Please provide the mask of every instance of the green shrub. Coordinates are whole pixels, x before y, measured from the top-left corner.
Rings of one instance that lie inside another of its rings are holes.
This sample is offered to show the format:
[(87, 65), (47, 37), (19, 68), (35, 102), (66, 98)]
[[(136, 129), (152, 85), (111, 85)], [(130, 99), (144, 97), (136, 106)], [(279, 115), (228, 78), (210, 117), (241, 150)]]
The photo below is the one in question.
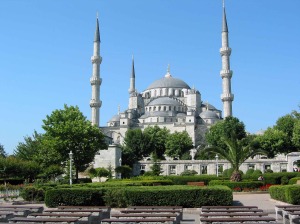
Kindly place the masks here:
[(215, 175), (195, 175), (193, 176), (167, 176), (169, 177), (166, 177), (172, 181), (174, 185), (186, 185), (188, 181), (189, 182), (204, 182), (206, 186), (212, 180), (218, 180), (219, 178)]
[(209, 182), (209, 186), (223, 185), (228, 187), (233, 190), (239, 191), (243, 191), (247, 190), (247, 191), (251, 190), (255, 190), (258, 189), (264, 185), (265, 184), (261, 181), (248, 181), (234, 182), (226, 180), (227, 181), (221, 180), (213, 180)]
[(269, 191), (271, 198), (285, 202), (295, 205), (298, 205), (300, 202), (300, 185), (286, 185), (282, 186), (271, 186), (269, 189)]
[(28, 187), (24, 187), (20, 192), (20, 196), (26, 201), (44, 201), (45, 191), (44, 189), (35, 187), (33, 186), (26, 186)]
[(246, 171), (246, 175), (252, 175), (254, 171), (254, 169), (249, 169)]
[(193, 176), (197, 174), (199, 174), (194, 170), (186, 170), (184, 171), (179, 175), (184, 176)]
[(281, 185), (287, 185), (289, 182), (289, 178), (286, 176), (282, 176), (281, 179)]
[(100, 206), (104, 205), (103, 197), (104, 193), (103, 189), (78, 188), (73, 189), (71, 188), (69, 189), (55, 189), (46, 191), (45, 198), (45, 202), (46, 206), (51, 207), (56, 207), (60, 205), (75, 206)]
[(254, 170), (252, 174), (254, 176), (260, 176), (262, 173), (262, 171), (260, 170)]
[(300, 179), (300, 177), (294, 177), (290, 179), (288, 184), (291, 185), (292, 184), (296, 184), (298, 179), (299, 181)]
[(269, 169), (265, 170), (265, 173), (273, 173), (273, 171), (274, 170)]
[(225, 169), (222, 174), (223, 177), (230, 178), (233, 172), (233, 168), (228, 168), (230, 169)]
[[(156, 187), (145, 187), (125, 188), (124, 190), (125, 197), (126, 195), (127, 206), (132, 205), (151, 205), (164, 206), (171, 205), (173, 206), (180, 205), (184, 207), (200, 207), (206, 205), (232, 205), (232, 193), (229, 188), (220, 186), (212, 187), (183, 186), (158, 186)], [(219, 196), (222, 195), (222, 197)]]

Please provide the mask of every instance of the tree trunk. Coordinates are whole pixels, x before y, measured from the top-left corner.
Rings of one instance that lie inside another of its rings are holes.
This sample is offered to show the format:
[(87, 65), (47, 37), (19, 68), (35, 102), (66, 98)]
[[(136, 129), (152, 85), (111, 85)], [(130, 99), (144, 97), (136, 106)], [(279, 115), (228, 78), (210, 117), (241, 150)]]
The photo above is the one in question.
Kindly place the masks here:
[(230, 181), (234, 182), (238, 182), (242, 181), (242, 176), (240, 172), (238, 171), (233, 171), (233, 172), (230, 178)]

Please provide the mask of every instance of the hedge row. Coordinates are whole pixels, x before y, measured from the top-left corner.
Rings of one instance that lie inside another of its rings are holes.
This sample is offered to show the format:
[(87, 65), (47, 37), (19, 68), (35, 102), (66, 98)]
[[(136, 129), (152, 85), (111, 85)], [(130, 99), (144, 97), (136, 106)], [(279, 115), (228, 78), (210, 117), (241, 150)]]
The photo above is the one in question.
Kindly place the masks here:
[(213, 180), (209, 182), (209, 186), (223, 185), (228, 187), (231, 189), (235, 190), (239, 190), (243, 191), (244, 190), (258, 189), (264, 185), (264, 182), (260, 181), (249, 181), (235, 182), (220, 180)]
[(206, 205), (231, 205), (233, 200), (232, 192), (229, 188), (221, 186), (211, 187), (183, 186), (163, 186), (147, 187), (142, 187), (109, 188), (95, 189), (86, 188), (76, 189), (55, 189), (47, 191), (45, 197), (45, 204), (49, 207), (56, 207), (60, 205), (104, 205), (114, 207), (124, 207), (138, 205), (160, 205), (164, 206), (171, 205), (173, 206), (178, 205), (185, 207), (200, 207)]
[(167, 176), (168, 179), (172, 181), (174, 185), (186, 185), (188, 181), (189, 182), (203, 182), (206, 184), (204, 185), (208, 185), (210, 181), (215, 180), (221, 179), (215, 175), (204, 175), (186, 176), (177, 176), (173, 175), (175, 176)]
[[(281, 172), (277, 173), (265, 173), (261, 175), (263, 175), (265, 184), (288, 184), (289, 180), (295, 177), (300, 177), (300, 172)], [(260, 176), (258, 175), (243, 175), (243, 179), (246, 180), (258, 180), (256, 179)]]
[(271, 198), (292, 204), (297, 205), (300, 203), (300, 185), (286, 185), (284, 186), (271, 186), (269, 189), (269, 191)]

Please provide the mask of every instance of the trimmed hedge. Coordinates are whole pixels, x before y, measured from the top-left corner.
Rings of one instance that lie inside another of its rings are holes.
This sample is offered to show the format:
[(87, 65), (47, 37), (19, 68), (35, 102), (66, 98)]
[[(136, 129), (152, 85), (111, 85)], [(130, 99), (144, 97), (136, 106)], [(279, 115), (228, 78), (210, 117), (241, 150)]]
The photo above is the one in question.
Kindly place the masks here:
[(20, 195), (25, 201), (44, 201), (45, 193), (44, 189), (35, 187), (33, 186), (29, 186), (25, 187), (21, 190)]
[[(262, 174), (263, 175), (265, 184), (287, 184), (288, 180), (291, 180), (289, 179), (299, 176), (300, 178), (300, 172), (281, 172), (277, 173), (266, 173)], [(243, 178), (245, 180), (257, 180), (257, 179), (260, 175), (260, 174), (254, 174), (255, 172), (251, 175), (244, 175)]]
[(208, 185), (211, 180), (216, 180), (221, 179), (214, 175), (196, 175), (194, 176), (168, 176), (167, 178), (171, 180), (174, 184), (175, 185), (186, 185), (188, 181), (189, 182), (204, 182), (206, 186), (207, 185)]
[(288, 183), (289, 185), (296, 184), (298, 179), (299, 181), (300, 179), (300, 177), (293, 177), (295, 178), (291, 178)]
[(45, 202), (46, 206), (51, 207), (56, 207), (60, 205), (86, 206), (99, 206), (104, 205), (103, 197), (104, 193), (104, 191), (99, 189), (93, 189), (85, 188), (77, 189), (73, 189), (69, 188), (71, 189), (55, 189), (46, 191), (45, 198)]
[(60, 205), (104, 205), (114, 207), (126, 207), (132, 205), (178, 205), (185, 207), (200, 207), (206, 205), (231, 205), (233, 200), (232, 191), (227, 187), (222, 186), (208, 187), (186, 186), (154, 186), (150, 187), (146, 186), (139, 186), (137, 187), (109, 188), (95, 189), (86, 188), (76, 189), (54, 189), (46, 192), (45, 203), (48, 207), (56, 207)]
[(296, 205), (300, 204), (300, 185), (287, 185), (283, 186), (271, 186), (269, 189), (269, 191), (271, 198), (285, 202), (295, 205)]
[(264, 182), (262, 181), (245, 181), (237, 182), (218, 180), (213, 180), (209, 182), (209, 186), (223, 185), (228, 187), (233, 190), (245, 191), (246, 190), (254, 190), (258, 189), (264, 185)]

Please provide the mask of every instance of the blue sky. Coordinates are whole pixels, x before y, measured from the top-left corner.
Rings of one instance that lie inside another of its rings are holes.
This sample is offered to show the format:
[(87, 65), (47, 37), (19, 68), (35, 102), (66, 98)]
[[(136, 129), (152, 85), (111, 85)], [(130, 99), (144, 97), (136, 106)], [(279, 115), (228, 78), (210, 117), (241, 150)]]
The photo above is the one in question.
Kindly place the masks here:
[[(99, 11), (101, 41), (101, 55), (103, 59), (101, 66), (101, 97), (102, 103), (100, 120), (102, 127), (117, 112), (119, 104), (123, 112), (128, 106), (128, 94), (131, 59), (134, 53), (136, 73), (136, 88), (141, 92), (154, 81), (163, 77), (169, 63), (173, 77), (181, 79), (201, 92), (202, 100), (222, 109), (220, 97), (222, 90), (220, 73), (221, 59), (219, 52), (221, 45), (222, 0), (87, 0), (65, 0), (59, 1), (41, 0), (1, 0), (0, 13), (0, 143), (10, 155), (19, 142), (23, 141), (25, 136), (30, 136), (36, 130), (41, 133), (42, 120), (54, 110), (63, 108), (64, 104), (77, 105), (87, 118), (90, 119), (89, 101), (91, 97), (91, 89), (89, 81), (93, 70), (90, 59), (92, 54), (96, 15)], [(297, 109), (300, 102), (300, 53), (300, 0), (283, 1), (279, 0), (226, 0), (226, 6), (230, 44), (232, 49), (231, 66), (233, 71), (232, 88), (235, 97), (232, 114), (244, 122), (249, 132), (255, 132), (273, 125), (279, 117)]]

